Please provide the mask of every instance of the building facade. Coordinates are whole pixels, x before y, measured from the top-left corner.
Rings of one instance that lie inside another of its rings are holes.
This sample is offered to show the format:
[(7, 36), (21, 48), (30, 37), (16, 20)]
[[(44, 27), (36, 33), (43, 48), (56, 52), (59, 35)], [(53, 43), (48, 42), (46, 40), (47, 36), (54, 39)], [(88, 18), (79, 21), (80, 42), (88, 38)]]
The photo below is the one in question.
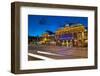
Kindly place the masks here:
[(69, 46), (82, 47), (87, 46), (87, 40), (88, 42), (87, 35), (88, 37), (87, 33), (88, 35), (87, 30), (88, 29), (84, 29), (86, 28), (81, 24), (73, 24), (75, 25), (67, 26), (66, 26), (57, 30), (55, 34), (55, 38), (58, 45), (61, 45), (71, 47)]

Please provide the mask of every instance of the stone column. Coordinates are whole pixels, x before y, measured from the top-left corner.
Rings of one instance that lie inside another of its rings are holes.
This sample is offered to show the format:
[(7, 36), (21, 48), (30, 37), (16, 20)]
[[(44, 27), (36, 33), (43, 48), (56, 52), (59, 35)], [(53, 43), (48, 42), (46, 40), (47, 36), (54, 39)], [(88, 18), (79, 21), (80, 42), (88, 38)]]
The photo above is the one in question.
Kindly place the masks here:
[(82, 32), (82, 48), (84, 45), (84, 32)]

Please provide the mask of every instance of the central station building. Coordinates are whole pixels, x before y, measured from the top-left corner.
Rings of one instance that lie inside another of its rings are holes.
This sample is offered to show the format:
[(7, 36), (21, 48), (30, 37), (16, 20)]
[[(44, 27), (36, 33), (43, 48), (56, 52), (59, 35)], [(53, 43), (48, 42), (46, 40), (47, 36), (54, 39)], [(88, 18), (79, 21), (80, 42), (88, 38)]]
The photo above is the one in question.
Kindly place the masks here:
[(71, 46), (84, 46), (82, 47), (87, 46), (87, 43), (88, 40), (87, 37), (88, 39), (87, 35), (88, 37), (87, 33), (87, 29), (81, 24), (72, 24), (71, 26), (67, 25), (65, 25), (65, 27), (58, 29), (55, 34), (55, 38), (58, 45), (62, 45)]

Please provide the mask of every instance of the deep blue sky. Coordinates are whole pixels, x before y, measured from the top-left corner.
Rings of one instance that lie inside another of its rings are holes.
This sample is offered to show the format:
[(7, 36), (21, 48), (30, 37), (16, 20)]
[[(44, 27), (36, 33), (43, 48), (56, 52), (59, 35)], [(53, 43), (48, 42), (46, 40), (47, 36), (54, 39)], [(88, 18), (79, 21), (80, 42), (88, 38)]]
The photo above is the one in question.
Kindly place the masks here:
[(80, 23), (84, 25), (86, 28), (88, 25), (88, 17), (78, 17), (64, 16), (54, 16), (40, 15), (28, 15), (28, 36), (42, 36), (40, 35), (44, 33), (44, 32), (48, 30), (54, 32), (59, 28), (64, 26), (65, 24), (74, 23)]

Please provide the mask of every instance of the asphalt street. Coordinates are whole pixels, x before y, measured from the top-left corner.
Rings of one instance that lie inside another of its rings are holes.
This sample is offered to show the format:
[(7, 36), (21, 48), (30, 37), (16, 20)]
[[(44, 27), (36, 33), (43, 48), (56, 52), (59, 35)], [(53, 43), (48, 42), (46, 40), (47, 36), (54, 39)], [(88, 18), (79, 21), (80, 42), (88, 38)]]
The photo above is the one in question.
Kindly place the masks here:
[(74, 59), (79, 58), (77, 59), (82, 58), (87, 58), (88, 56), (88, 49), (85, 47), (73, 47), (59, 46), (52, 46), (48, 45), (50, 46), (44, 45), (38, 45), (40, 46), (36, 45), (29, 45), (28, 48), (28, 53), (33, 55), (28, 55), (28, 59), (31, 60), (44, 60), (48, 58), (49, 59)]

